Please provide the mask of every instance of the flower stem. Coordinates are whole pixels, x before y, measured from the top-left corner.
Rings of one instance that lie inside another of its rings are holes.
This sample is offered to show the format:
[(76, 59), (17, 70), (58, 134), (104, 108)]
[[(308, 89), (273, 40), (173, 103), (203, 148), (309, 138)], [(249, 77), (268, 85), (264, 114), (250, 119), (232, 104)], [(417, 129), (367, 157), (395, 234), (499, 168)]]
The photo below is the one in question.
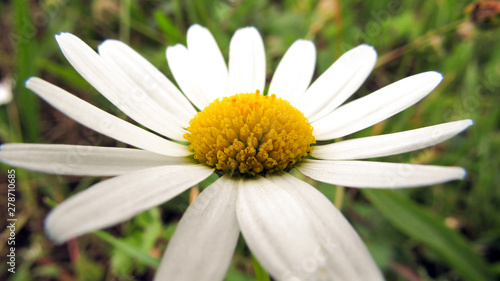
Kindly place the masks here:
[(417, 38), (408, 44), (393, 50), (391, 52), (387, 53), (379, 58), (376, 64), (375, 68), (378, 68), (392, 61), (413, 50), (419, 47), (424, 46), (429, 44), (433, 37), (444, 34), (457, 28), (460, 24), (466, 21), (462, 19), (448, 24), (438, 29), (430, 31), (423, 35)]
[(131, 1), (129, 0), (123, 0), (122, 2), (121, 0), (120, 19), (120, 30), (119, 28), (120, 36), (120, 40), (126, 43), (128, 43), (130, 39), (130, 13)]
[(190, 190), (189, 197), (190, 197), (189, 200), (189, 204), (191, 204), (196, 198), (199, 194), (200, 193), (198, 185), (193, 186)]
[(337, 186), (335, 197), (334, 205), (336, 206), (338, 210), (341, 210), (342, 204), (343, 199), (345, 191), (345, 187), (343, 186)]
[(262, 267), (258, 261), (252, 253), (252, 260), (256, 281), (270, 281), (270, 278), (267, 272)]

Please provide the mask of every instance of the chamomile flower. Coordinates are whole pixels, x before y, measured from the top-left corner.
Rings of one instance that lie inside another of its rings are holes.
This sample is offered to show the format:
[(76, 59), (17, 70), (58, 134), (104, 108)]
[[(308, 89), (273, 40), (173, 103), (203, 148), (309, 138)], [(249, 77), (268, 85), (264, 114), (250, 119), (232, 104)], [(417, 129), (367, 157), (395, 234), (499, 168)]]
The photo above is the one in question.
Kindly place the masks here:
[(137, 148), (117, 148), (70, 145), (6, 144), (1, 147), (0, 158), (5, 163), (37, 171), (67, 175), (94, 176), (115, 176), (98, 183), (58, 205), (46, 219), (45, 229), (50, 238), (61, 243), (73, 237), (125, 221), (143, 211), (163, 203), (215, 173), (220, 177), (203, 191), (186, 211), (169, 243), (156, 276), (156, 280), (222, 280), (230, 263), (240, 232), (254, 255), (271, 275), (278, 280), (384, 280), (366, 247), (352, 227), (330, 201), (312, 186), (288, 173), (292, 168), (317, 181), (351, 187), (380, 188), (403, 188), (437, 184), (463, 178), (466, 174), (463, 168), (391, 163), (358, 160), (409, 152), (437, 144), (459, 133), (473, 123), (469, 119), (392, 134), (333, 142), (324, 142), (346, 136), (380, 122), (414, 104), (431, 92), (442, 81), (442, 75), (436, 72), (421, 73), (391, 84), (369, 95), (342, 105), (361, 85), (374, 67), (377, 55), (373, 47), (362, 45), (347, 52), (311, 84), (316, 59), (315, 48), (310, 41), (298, 40), (288, 50), (280, 62), (265, 94), (265, 53), (262, 38), (254, 27), (238, 29), (230, 41), (228, 66), (212, 34), (204, 27), (192, 25), (187, 32), (187, 47), (179, 44), (166, 49), (167, 61), (180, 90), (152, 65), (121, 41), (108, 40), (101, 44), (97, 53), (74, 35), (65, 32), (56, 37), (63, 53), (76, 70), (95, 88), (129, 117), (146, 128), (144, 129), (116, 117), (39, 78), (30, 78), (26, 86), (60, 111), (89, 128)]

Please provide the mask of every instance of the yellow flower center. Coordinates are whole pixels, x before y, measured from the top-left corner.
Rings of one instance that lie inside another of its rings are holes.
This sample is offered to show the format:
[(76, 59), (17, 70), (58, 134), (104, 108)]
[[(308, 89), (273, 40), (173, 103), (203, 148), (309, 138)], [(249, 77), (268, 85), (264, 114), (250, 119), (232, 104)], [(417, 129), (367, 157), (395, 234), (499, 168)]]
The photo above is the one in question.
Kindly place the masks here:
[(189, 149), (194, 152), (194, 158), (201, 163), (214, 167), (219, 175), (226, 174), (233, 176), (249, 176), (262, 175), (279, 171), (287, 171), (293, 167), (295, 163), (311, 153), (311, 144), (315, 143), (315, 139), (312, 133), (313, 129), (304, 115), (287, 101), (273, 95), (264, 97), (257, 89), (256, 93), (242, 93), (216, 100), (195, 116), (191, 121), (184, 138), (190, 142)]

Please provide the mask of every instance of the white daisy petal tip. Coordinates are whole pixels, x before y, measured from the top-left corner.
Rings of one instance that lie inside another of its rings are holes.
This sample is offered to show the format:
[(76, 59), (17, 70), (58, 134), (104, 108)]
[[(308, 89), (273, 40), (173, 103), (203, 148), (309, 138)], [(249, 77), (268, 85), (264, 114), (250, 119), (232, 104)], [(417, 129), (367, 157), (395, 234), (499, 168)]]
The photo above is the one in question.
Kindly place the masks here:
[(65, 235), (64, 230), (61, 226), (60, 220), (58, 218), (54, 218), (53, 214), (56, 209), (52, 209), (47, 216), (44, 221), (44, 232), (48, 239), (57, 245), (60, 245), (65, 243), (73, 238), (78, 237), (76, 236), (69, 236)]
[(427, 94), (431, 93), (441, 82), (444, 78), (443, 74), (439, 72), (435, 71), (429, 71), (417, 74), (410, 76), (399, 81), (404, 81), (405, 79), (408, 83), (407, 86), (410, 87), (426, 89)]
[(475, 124), (474, 120), (470, 119), (463, 119), (465, 120), (455, 121), (458, 125), (459, 123), (460, 128), (459, 132), (456, 134), (458, 134), (464, 131), (470, 127), (471, 126)]
[(388, 88), (392, 85), (404, 85), (404, 87), (417, 89), (422, 88), (429, 88), (424, 92), (429, 93), (434, 89), (440, 84), (444, 77), (440, 72), (434, 71), (428, 71), (409, 76), (387, 86)]
[(33, 77), (29, 77), (25, 82), (25, 87), (32, 91), (36, 93), (35, 89), (34, 91), (34, 86), (42, 81), (42, 79), (38, 77), (32, 76)]
[(361, 55), (365, 56), (367, 61), (367, 64), (372, 65), (372, 69), (374, 67), (377, 61), (378, 55), (377, 51), (376, 51), (375, 47), (365, 44), (363, 44), (359, 46), (360, 52), (361, 50)]
[(57, 209), (53, 208), (46, 217), (44, 221), (44, 232), (48, 239), (50, 240), (57, 245), (60, 245), (66, 242), (72, 238), (64, 234), (64, 230), (62, 228), (61, 230), (61, 225), (60, 220), (56, 217), (54, 220), (54, 213), (55, 215)]
[(467, 176), (467, 170), (461, 167), (456, 167), (457, 171), (457, 179), (462, 180), (464, 180)]
[(71, 33), (67, 32), (62, 32), (60, 33), (55, 35), (55, 38), (59, 45), (64, 44), (66, 40), (79, 39), (79, 38)]
[(66, 36), (67, 35), (74, 35), (72, 33), (63, 31), (63, 32), (58, 33), (60, 34), (55, 34), (56, 37)]
[(311, 43), (314, 47), (314, 43), (310, 40), (304, 39), (298, 39), (294, 42), (297, 43), (311, 45)]
[(365, 53), (374, 55), (376, 57), (378, 55), (376, 50), (374, 46), (366, 44), (362, 44), (358, 46), (359, 50), (365, 52)]
[(27, 89), (32, 82), (31, 80), (37, 77), (31, 76), (33, 77), (29, 77), (25, 82), (25, 87), (27, 87)]
[(365, 59), (365, 63), (369, 65), (373, 65), (374, 66), (377, 60), (378, 55), (376, 50), (373, 46), (366, 44), (361, 44), (353, 49), (346, 53), (344, 54), (348, 56), (344, 59), (348, 59), (354, 60), (358, 57), (364, 57)]
[(260, 38), (260, 34), (259, 32), (255, 27), (251, 26), (245, 26), (247, 27), (243, 27), (236, 30), (233, 36), (233, 37), (238, 36), (259, 36)]
[[(297, 39), (297, 40), (293, 42), (293, 43), (289, 48), (288, 50), (293, 47), (292, 46), (297, 49), (297, 46), (303, 49), (312, 49), (313, 52), (315, 52), (316, 48), (313, 42), (309, 40), (305, 39)], [(250, 27), (246, 27), (244, 28), (248, 28)]]
[(98, 53), (102, 55), (102, 54), (108, 52), (106, 51), (111, 51), (110, 48), (117, 45), (124, 44), (124, 43), (118, 40), (112, 39), (106, 39), (108, 40), (104, 40), (101, 44), (98, 45)]
[(363, 48), (369, 49), (376, 53), (376, 50), (374, 46), (364, 43), (359, 45), (358, 46), (358, 47)]
[(177, 53), (183, 51), (187, 51), (185, 46), (179, 43), (177, 43), (177, 44), (169, 46), (168, 45), (165, 51), (165, 52), (167, 59), (168, 63), (169, 62), (175, 57)]
[(467, 171), (465, 168), (456, 166), (447, 167), (435, 166), (438, 167), (443, 168), (443, 172), (444, 170), (448, 175), (448, 176), (447, 180), (444, 180), (440, 182), (437, 182), (436, 184), (454, 181), (457, 180), (465, 180), (467, 176)]
[(56, 42), (57, 42), (60, 48), (63, 52), (64, 55), (64, 51), (63, 49), (65, 45), (70, 44), (69, 42), (72, 41), (79, 40), (79, 38), (72, 34), (68, 32), (62, 32), (60, 33), (55, 35)]
[(309, 53), (310, 52), (314, 53), (315, 56), (316, 52), (316, 48), (315, 45), (312, 41), (304, 39), (299, 39), (293, 44), (298, 44), (304, 49), (309, 49)]
[(414, 77), (422, 77), (422, 79), (428, 79), (429, 81), (429, 83), (436, 84), (435, 86), (436, 86), (444, 79), (444, 75), (442, 73), (435, 71), (429, 71), (411, 76)]
[(194, 32), (208, 30), (207, 28), (198, 24), (193, 24), (188, 28), (187, 32), (189, 34), (190, 32)]
[(188, 29), (186, 35), (186, 42), (188, 47), (188, 49), (190, 45), (197, 44), (199, 40), (203, 40), (205, 43), (206, 41), (204, 40), (213, 39), (213, 36), (209, 29), (205, 27), (198, 24), (192, 24)]
[(166, 52), (169, 52), (170, 49), (170, 53), (172, 50), (175, 50), (181, 47), (185, 47), (184, 45), (180, 43), (176, 43), (176, 44), (169, 46), (168, 47), (167, 45)]
[(246, 27), (242, 27), (237, 30), (238, 31), (256, 32), (259, 33), (259, 31), (253, 26), (244, 26)]
[(245, 26), (247, 27), (243, 27), (236, 30), (231, 40), (233, 41), (235, 37), (236, 38), (245, 38), (248, 40), (252, 40), (259, 39), (259, 41), (262, 41), (261, 36), (259, 32), (255, 27), (251, 26)]
[(49, 240), (53, 241), (55, 244), (59, 245), (64, 243), (70, 239), (72, 238), (70, 237), (65, 237), (58, 231), (57, 230), (57, 221), (52, 220), (53, 209), (47, 216), (44, 221), (44, 231)]
[(439, 182), (436, 182), (436, 184), (444, 183), (453, 181), (458, 180), (465, 180), (468, 174), (466, 169), (462, 167), (456, 166), (437, 166), (435, 167), (440, 168), (443, 170), (443, 174), (447, 173), (447, 180), (443, 180)]

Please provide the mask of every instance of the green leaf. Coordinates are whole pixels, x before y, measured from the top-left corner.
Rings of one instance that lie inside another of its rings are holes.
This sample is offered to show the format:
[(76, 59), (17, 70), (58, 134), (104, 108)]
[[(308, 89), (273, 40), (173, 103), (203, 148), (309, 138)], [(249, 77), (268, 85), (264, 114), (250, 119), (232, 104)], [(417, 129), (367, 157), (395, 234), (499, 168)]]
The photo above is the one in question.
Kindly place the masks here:
[(57, 77), (66, 83), (79, 90), (84, 91), (88, 91), (89, 87), (88, 82), (68, 65), (64, 64), (56, 63), (46, 58), (38, 58), (36, 62), (37, 68), (48, 72), (55, 77)]
[(255, 281), (255, 279), (253, 276), (249, 276), (249, 275), (235, 268), (231, 267), (228, 270), (224, 280), (233, 281)]
[(123, 251), (123, 252), (136, 259), (140, 262), (148, 266), (154, 267), (158, 267), (160, 263), (160, 260), (152, 257), (140, 249), (133, 246), (121, 240), (114, 237), (108, 233), (103, 231), (97, 231), (93, 233), (96, 235), (96, 236), (112, 245), (114, 247)]
[(374, 205), (394, 226), (407, 235), (432, 249), (446, 261), (455, 271), (463, 276), (467, 280), (483, 281), (492, 280), (491, 273), (483, 260), (472, 248), (462, 236), (444, 225), (443, 221), (428, 211), (414, 203), (400, 194), (390, 190), (365, 190), (361, 191)]
[(105, 271), (102, 265), (98, 263), (88, 259), (85, 255), (82, 254), (79, 260), (74, 264), (74, 268), (76, 272), (77, 278), (76, 280), (80, 281), (84, 281), (103, 280), (105, 273)]
[(154, 16), (155, 20), (158, 25), (159, 29), (160, 28), (167, 38), (169, 42), (179, 42), (183, 39), (182, 34), (174, 25), (169, 18), (159, 11), (155, 11)]
[(177, 227), (178, 223), (176, 222), (171, 222), (173, 223), (169, 223), (166, 227), (164, 227), (163, 233), (163, 237), (168, 240), (170, 240), (172, 238), (175, 231)]
[(36, 74), (35, 64), (33, 62), (38, 54), (35, 41), (36, 37), (36, 26), (32, 21), (35, 17), (31, 14), (29, 1), (21, 0), (13, 1), (14, 21), (14, 32), (9, 33), (9, 40), (12, 46), (16, 51), (16, 68), (14, 74), (16, 80), (15, 93), (14, 97), (16, 100), (19, 108), (20, 120), (24, 128), (25, 135), (22, 135), (24, 139), (30, 142), (39, 142), (41, 127), (39, 124), (40, 116), (40, 111), (39, 98), (24, 86), (24, 82), (31, 76)]
[(256, 258), (255, 258), (252, 253), (252, 260), (256, 281), (270, 281), (270, 278), (267, 272), (262, 267)]

